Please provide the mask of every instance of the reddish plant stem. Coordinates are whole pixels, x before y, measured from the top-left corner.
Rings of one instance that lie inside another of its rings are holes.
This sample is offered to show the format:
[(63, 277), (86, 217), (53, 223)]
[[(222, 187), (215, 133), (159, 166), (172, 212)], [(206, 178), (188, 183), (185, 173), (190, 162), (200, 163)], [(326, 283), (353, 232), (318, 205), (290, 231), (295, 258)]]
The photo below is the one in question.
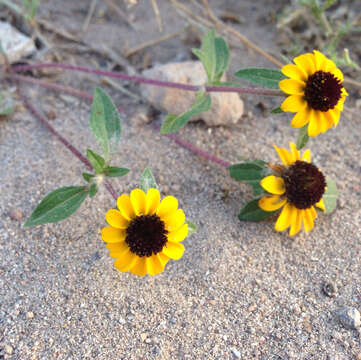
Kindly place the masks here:
[[(50, 88), (56, 91), (63, 91), (71, 94), (78, 97), (91, 100), (94, 98), (91, 94), (68, 87), (56, 84), (52, 84), (37, 79), (29, 78), (24, 76), (12, 74), (8, 77), (21, 81), (28, 82), (42, 86), (48, 88), (50, 84)], [(215, 163), (224, 167), (228, 167), (230, 163), (215, 156), (210, 154), (194, 145), (187, 142), (181, 139), (173, 134), (165, 134), (172, 140), (179, 145), (194, 153), (207, 159)], [(56, 132), (46, 120), (45, 126), (56, 136), (60, 139), (61, 135)], [(159, 126), (154, 125), (154, 127), (157, 131), (161, 130)], [(117, 108), (122, 112), (126, 111), (119, 107)], [(78, 152), (85, 160), (89, 163), (87, 159), (85, 158)], [(49, 129), (49, 125), (50, 127), (52, 130)], [(38, 119), (42, 122), (44, 121)], [(63, 138), (65, 141), (67, 140)], [(57, 134), (55, 135), (54, 132)], [(71, 144), (68, 145), (72, 146)], [(30, 112), (30, 106), (29, 109)]]
[(108, 77), (120, 79), (137, 83), (142, 83), (155, 86), (175, 88), (190, 91), (199, 91), (203, 89), (208, 92), (233, 92), (245, 94), (251, 94), (269, 96), (284, 96), (284, 93), (278, 90), (259, 88), (247, 88), (228, 86), (205, 86), (205, 87), (171, 82), (151, 79), (138, 76), (132, 76), (116, 72), (105, 71), (97, 69), (93, 69), (81, 66), (75, 66), (67, 64), (57, 63), (40, 63), (40, 64), (12, 66), (9, 70), (11, 72), (18, 72), (46, 68), (56, 68), (65, 70), (69, 70), (85, 72)]
[[(32, 106), (28, 100), (24, 95), (20, 93), (20, 96), (22, 100), (24, 105), (30, 113), (44, 125), (50, 133), (54, 135), (66, 148), (72, 152), (72, 154), (76, 156), (88, 169), (92, 170), (92, 167), (89, 161), (65, 138), (59, 134), (41, 114)], [(118, 197), (114, 189), (110, 183), (105, 183), (106, 188), (116, 201)]]

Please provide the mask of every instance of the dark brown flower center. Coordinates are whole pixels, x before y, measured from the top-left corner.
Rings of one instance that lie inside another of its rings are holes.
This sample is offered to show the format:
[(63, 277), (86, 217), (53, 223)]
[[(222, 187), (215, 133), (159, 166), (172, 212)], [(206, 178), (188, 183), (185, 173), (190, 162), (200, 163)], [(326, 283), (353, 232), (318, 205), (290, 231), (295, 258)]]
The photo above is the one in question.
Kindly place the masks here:
[(325, 177), (319, 169), (315, 165), (302, 161), (297, 161), (286, 169), (282, 176), (285, 184), (287, 201), (299, 209), (305, 209), (309, 208), (320, 201), (325, 191), (326, 185)]
[(317, 110), (324, 112), (334, 108), (340, 99), (342, 92), (342, 83), (332, 74), (328, 72), (320, 71), (316, 71), (313, 75), (309, 76), (307, 81), (306, 86), (304, 93), (305, 98), (308, 104), (312, 109)]
[(133, 219), (130, 223), (126, 231), (126, 242), (130, 248), (131, 251), (140, 257), (146, 256), (147, 257), (160, 252), (163, 248), (167, 241), (167, 236), (165, 235), (169, 232), (165, 229), (165, 223), (156, 215), (141, 215)]

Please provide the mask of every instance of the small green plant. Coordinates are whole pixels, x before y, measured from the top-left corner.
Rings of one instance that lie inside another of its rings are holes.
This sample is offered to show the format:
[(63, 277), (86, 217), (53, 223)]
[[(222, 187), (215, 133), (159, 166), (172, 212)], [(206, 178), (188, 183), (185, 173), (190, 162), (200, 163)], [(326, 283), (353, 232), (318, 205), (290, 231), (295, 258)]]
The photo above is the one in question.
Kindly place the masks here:
[(6, 6), (11, 10), (19, 15), (23, 16), (26, 20), (31, 21), (33, 21), (36, 17), (39, 4), (39, 0), (22, 0), (22, 7), (12, 2), (12, 0), (0, 0), (0, 5), (2, 5)]

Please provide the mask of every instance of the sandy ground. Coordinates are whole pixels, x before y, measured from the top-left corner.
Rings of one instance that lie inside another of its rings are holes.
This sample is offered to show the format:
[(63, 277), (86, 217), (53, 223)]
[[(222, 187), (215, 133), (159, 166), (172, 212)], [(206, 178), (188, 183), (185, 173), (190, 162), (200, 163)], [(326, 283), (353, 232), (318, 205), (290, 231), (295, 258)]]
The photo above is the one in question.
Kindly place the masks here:
[[(330, 216), (319, 215), (314, 231), (307, 235), (302, 233), (294, 239), (274, 231), (272, 221), (261, 223), (240, 223), (237, 218), (238, 209), (251, 199), (251, 189), (230, 179), (226, 170), (195, 156), (154, 131), (150, 125), (132, 122), (130, 117), (124, 117), (123, 141), (113, 164), (130, 168), (132, 173), (113, 183), (119, 193), (131, 191), (146, 165), (152, 169), (165, 194), (177, 196), (188, 218), (198, 225), (198, 233), (185, 240), (186, 252), (181, 260), (170, 262), (160, 276), (140, 278), (114, 270), (98, 231), (105, 225), (104, 213), (115, 204), (104, 188), (93, 200), (87, 200), (76, 215), (60, 223), (25, 229), (21, 225), (45, 194), (57, 187), (81, 183), (82, 164), (26, 112), (19, 111), (11, 118), (0, 121), (0, 246), (0, 359), (310, 359), (361, 359), (361, 331), (343, 328), (336, 314), (344, 305), (361, 309), (360, 178), (360, 119), (355, 108), (350, 107), (354, 113), (344, 112), (338, 128), (310, 143), (314, 162), (328, 175), (337, 181), (340, 195), (336, 211)], [(179, 133), (181, 137), (231, 162), (237, 162), (237, 155), (274, 161), (278, 160), (271, 144), (285, 147), (297, 135), (289, 126), (289, 116), (264, 116), (253, 107), (260, 99), (246, 101), (246, 108), (254, 114), (244, 117), (233, 127), (208, 129), (200, 122), (188, 126)], [(97, 148), (88, 126), (90, 103), (68, 97), (60, 97), (33, 86), (27, 93), (32, 102), (45, 112), (53, 111), (56, 115), (51, 124), (83, 152), (89, 147)], [(245, 65), (255, 65), (257, 57), (241, 48), (232, 58), (232, 66), (237, 67), (239, 57)], [(137, 111), (136, 105), (110, 87), (106, 89), (118, 102)], [(327, 281), (337, 287), (337, 294), (333, 299), (323, 294), (322, 287)], [(81, 87), (91, 91), (96, 84), (80, 74)], [(20, 208), (25, 217), (13, 221), (10, 214)], [(59, 79), (75, 85), (77, 80), (65, 75)], [(276, 104), (274, 100), (262, 100), (269, 110)]]

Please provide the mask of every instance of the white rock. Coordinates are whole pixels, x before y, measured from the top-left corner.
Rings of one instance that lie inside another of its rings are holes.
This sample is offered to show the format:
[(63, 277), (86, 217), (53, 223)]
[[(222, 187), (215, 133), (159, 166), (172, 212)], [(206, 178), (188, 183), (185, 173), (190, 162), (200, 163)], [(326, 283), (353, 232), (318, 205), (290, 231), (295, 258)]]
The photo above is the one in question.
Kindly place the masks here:
[[(155, 107), (168, 113), (180, 114), (190, 109), (195, 99), (195, 92), (187, 91), (171, 88), (142, 84), (140, 88), (143, 97), (151, 103)], [(178, 63), (171, 63), (154, 67), (143, 72), (144, 76), (153, 79), (180, 83), (194, 85), (204, 85), (207, 80), (206, 73), (200, 61), (187, 61)], [(242, 115), (244, 109), (243, 102), (237, 93), (224, 93), (211, 93), (212, 102), (212, 106), (211, 110), (191, 119), (191, 121), (202, 119), (210, 126), (233, 124), (237, 122)]]
[(338, 313), (339, 319), (342, 324), (345, 328), (354, 329), (355, 329), (361, 326), (360, 312), (355, 308), (351, 307), (345, 307), (340, 309)]
[(26, 36), (13, 27), (8, 23), (4, 22), (0, 22), (0, 39), (2, 47), (8, 59), (9, 63), (13, 63), (19, 61), (20, 59), (32, 54), (36, 51), (35, 43), (32, 39)]

